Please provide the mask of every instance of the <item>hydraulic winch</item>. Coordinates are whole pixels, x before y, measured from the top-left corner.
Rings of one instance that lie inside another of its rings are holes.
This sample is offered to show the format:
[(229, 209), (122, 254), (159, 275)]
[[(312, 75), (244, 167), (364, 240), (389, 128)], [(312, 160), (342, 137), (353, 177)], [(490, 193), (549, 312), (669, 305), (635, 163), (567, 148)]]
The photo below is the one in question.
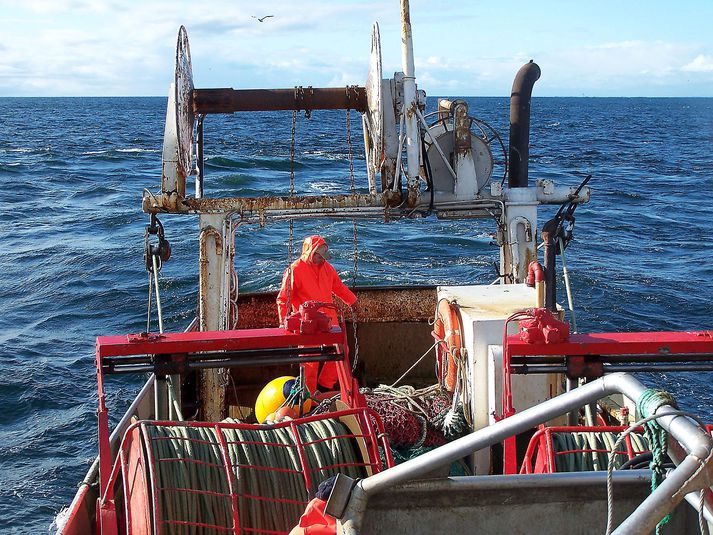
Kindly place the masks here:
[(330, 332), (330, 320), (329, 316), (319, 310), (323, 308), (328, 308), (336, 310), (336, 306), (334, 304), (315, 301), (308, 301), (300, 305), (298, 311), (288, 316), (286, 320), (286, 330), (295, 333), (310, 335)]

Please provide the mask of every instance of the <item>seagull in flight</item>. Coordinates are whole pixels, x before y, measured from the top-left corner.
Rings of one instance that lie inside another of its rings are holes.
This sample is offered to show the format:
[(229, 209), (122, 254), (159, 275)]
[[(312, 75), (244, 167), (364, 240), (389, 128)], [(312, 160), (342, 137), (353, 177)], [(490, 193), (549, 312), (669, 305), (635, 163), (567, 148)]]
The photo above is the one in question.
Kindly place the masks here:
[(255, 16), (253, 16), (251, 17), (257, 20), (257, 21), (262, 23), (263, 22), (268, 18), (274, 17), (274, 15), (267, 15), (259, 18)]

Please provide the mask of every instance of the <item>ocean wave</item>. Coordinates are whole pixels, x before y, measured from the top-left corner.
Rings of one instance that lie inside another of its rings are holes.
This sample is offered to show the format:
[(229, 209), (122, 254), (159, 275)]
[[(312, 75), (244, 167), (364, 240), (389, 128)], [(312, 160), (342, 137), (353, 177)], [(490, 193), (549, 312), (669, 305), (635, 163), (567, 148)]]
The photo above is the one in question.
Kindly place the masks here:
[(11, 148), (9, 149), (0, 149), (0, 153), (31, 153), (35, 152), (36, 149), (30, 148)]
[[(288, 171), (292, 168), (289, 159), (265, 158), (258, 158), (252, 157), (238, 158), (213, 156), (205, 159), (205, 169), (261, 169), (273, 171)], [(304, 167), (302, 163), (295, 161), (294, 168), (297, 169)]]
[[(11, 423), (3, 430), (5, 473), (15, 483), (12, 489), (23, 496), (0, 512), (0, 522), (9, 531), (44, 532), (55, 511), (70, 501), (95, 446), (93, 339), (96, 334), (135, 332), (146, 328), (147, 275), (143, 263), (143, 232), (148, 219), (140, 210), (141, 190), (159, 187), (165, 98), (87, 100), (91, 113), (60, 106), (55, 98), (23, 102), (24, 109), (6, 109), (12, 124), (23, 125), (23, 139), (5, 136), (0, 171), (5, 181), (1, 201), (6, 231), (0, 238), (0, 258), (4, 267), (0, 296), (5, 307), (0, 322), (0, 394), (10, 409)], [(578, 185), (581, 173), (593, 173), (591, 202), (577, 208), (576, 240), (566, 251), (580, 331), (699, 326), (709, 320), (713, 289), (703, 282), (711, 279), (709, 211), (700, 188), (711, 183), (712, 158), (700, 150), (710, 135), (701, 129), (713, 120), (711, 108), (666, 119), (672, 100), (643, 99), (644, 112), (632, 111), (630, 99), (549, 99), (533, 101), (531, 178), (554, 178), (558, 185)], [(374, 220), (358, 222), (358, 285), (491, 283), (498, 248), (491, 246), (493, 221), (439, 221), (435, 217), (382, 224)], [(210, 129), (229, 125), (229, 134), (207, 132), (206, 195), (262, 195), (289, 192), (289, 115), (266, 119), (244, 114), (239, 121), (217, 116)], [(295, 177), (298, 193), (349, 190), (348, 156), (342, 114), (330, 114), (334, 121), (315, 124), (297, 140)], [(160, 274), (166, 329), (181, 331), (195, 314), (197, 258), (195, 217), (160, 215), (174, 254)], [(276, 289), (287, 263), (288, 222), (279, 222), (262, 229), (249, 225), (238, 230), (236, 262), (242, 291)], [(298, 252), (303, 236), (322, 233), (332, 245), (335, 266), (347, 281), (351, 279), (353, 242), (351, 221), (311, 220), (294, 222), (294, 248)], [(507, 135), (507, 98), (473, 100), (486, 119)], [(686, 374), (687, 379), (673, 384), (676, 394), (698, 388), (701, 412), (713, 409), (713, 389), (702, 379)], [(142, 380), (112, 378), (112, 417), (119, 417), (121, 398), (131, 398)], [(355, 172), (359, 187), (366, 187), (359, 123), (353, 126)], [(542, 207), (540, 223), (557, 207)], [(613, 132), (611, 117), (625, 118)]]

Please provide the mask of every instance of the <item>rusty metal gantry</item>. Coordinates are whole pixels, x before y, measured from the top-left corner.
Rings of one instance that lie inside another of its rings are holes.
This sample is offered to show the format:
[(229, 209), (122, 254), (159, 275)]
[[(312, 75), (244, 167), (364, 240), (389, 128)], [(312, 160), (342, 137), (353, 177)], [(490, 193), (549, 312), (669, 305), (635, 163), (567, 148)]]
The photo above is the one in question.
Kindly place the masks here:
[[(294, 212), (303, 214), (349, 212), (372, 209), (373, 216), (380, 216), (384, 210), (397, 205), (402, 201), (399, 191), (388, 191), (378, 194), (363, 194), (357, 193), (319, 196), (289, 196), (208, 198), (185, 196), (185, 180), (190, 170), (180, 167), (181, 155), (175, 159), (178, 170), (173, 177), (164, 169), (161, 195), (156, 195), (146, 192), (141, 206), (146, 213), (166, 212), (177, 213), (233, 213), (255, 215), (260, 222), (264, 222), (265, 211)], [(318, 88), (297, 86), (293, 89), (250, 89), (238, 90), (230, 88), (206, 89), (193, 89), (184, 93), (188, 98), (182, 103), (176, 98), (177, 138), (175, 144), (176, 150), (185, 152), (191, 149), (180, 137), (180, 132), (190, 130), (180, 124), (187, 119), (192, 123), (195, 117), (210, 114), (230, 114), (238, 112), (277, 111), (303, 111), (308, 114), (315, 110), (355, 110), (362, 113), (366, 110), (366, 89), (361, 86), (347, 86), (343, 88)], [(177, 85), (192, 87), (192, 81), (185, 79), (191, 75), (177, 70)], [(202, 120), (198, 124), (199, 152), (202, 156)]]

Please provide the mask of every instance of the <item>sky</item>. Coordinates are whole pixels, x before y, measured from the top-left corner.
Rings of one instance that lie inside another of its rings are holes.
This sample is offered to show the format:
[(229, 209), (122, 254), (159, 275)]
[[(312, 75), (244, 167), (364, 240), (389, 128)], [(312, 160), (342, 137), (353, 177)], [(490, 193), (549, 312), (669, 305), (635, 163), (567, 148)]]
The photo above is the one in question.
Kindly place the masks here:
[[(195, 88), (288, 88), (296, 85), (330, 87), (365, 83), (369, 62), (372, 22), (379, 21), (384, 78), (401, 69), (400, 1), (318, 0), (213, 0), (154, 0), (132, 1), (102, 0), (0, 0), (3, 28), (0, 34), (0, 96), (166, 96), (172, 78), (178, 26), (185, 25), (189, 35)], [(471, 1), (410, 0), (417, 86), (433, 96), (508, 96), (518, 67), (533, 58), (543, 73), (533, 92), (534, 96), (713, 96), (713, 0), (665, 1), (587, 0)], [(261, 22), (256, 18), (273, 15)]]

